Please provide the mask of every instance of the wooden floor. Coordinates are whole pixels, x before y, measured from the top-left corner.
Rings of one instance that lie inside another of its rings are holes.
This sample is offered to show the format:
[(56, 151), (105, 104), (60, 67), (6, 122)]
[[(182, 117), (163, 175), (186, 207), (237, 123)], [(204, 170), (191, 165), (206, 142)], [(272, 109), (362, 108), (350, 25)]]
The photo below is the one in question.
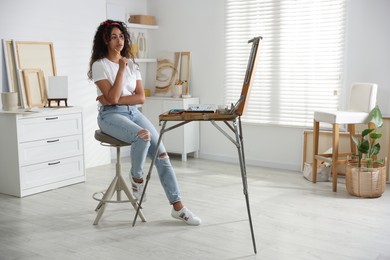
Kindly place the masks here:
[[(300, 173), (254, 167), (248, 167), (249, 194), (258, 252), (255, 256), (252, 246), (247, 214), (238, 165), (190, 158), (185, 164), (177, 158), (173, 158), (184, 201), (189, 208), (202, 218), (203, 224), (197, 227), (189, 226), (170, 217), (170, 208), (156, 174), (152, 175), (147, 194), (147, 202), (143, 204), (147, 222), (138, 221), (134, 228), (132, 222), (135, 211), (129, 204), (110, 204), (97, 226), (92, 225), (96, 214), (94, 210), (98, 203), (91, 197), (94, 192), (106, 188), (111, 180), (115, 170), (115, 164), (87, 169), (87, 182), (22, 198), (0, 195), (0, 259), (156, 259), (298, 259), (377, 260), (390, 259), (390, 186), (381, 198), (373, 199), (362, 199), (349, 196), (341, 179), (337, 193), (331, 192), (331, 182), (314, 184), (305, 180)], [(127, 158), (123, 158), (122, 168), (126, 179), (130, 165)]]

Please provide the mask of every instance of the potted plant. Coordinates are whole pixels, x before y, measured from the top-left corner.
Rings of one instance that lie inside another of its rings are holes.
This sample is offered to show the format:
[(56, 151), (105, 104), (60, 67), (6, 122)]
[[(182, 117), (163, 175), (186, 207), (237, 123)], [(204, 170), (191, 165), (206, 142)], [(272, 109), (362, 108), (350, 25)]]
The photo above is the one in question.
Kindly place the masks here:
[(360, 135), (351, 136), (357, 147), (357, 153), (352, 155), (356, 160), (348, 162), (346, 169), (346, 184), (348, 192), (352, 195), (363, 197), (378, 197), (382, 195), (386, 186), (386, 160), (377, 160), (376, 157), (380, 151), (380, 145), (377, 141), (381, 138), (382, 134), (377, 132), (378, 128), (382, 127), (383, 123), (382, 113), (377, 105), (370, 113), (370, 120), (372, 128), (364, 129)]

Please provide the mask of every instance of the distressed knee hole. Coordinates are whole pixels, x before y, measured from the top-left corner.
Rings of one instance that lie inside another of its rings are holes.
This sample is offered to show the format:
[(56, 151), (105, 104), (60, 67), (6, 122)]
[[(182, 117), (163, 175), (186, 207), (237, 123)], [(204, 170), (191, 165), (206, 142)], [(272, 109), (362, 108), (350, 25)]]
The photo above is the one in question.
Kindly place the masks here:
[(146, 141), (147, 141), (151, 140), (151, 136), (149, 131), (145, 129), (143, 129), (139, 131), (137, 135), (139, 137)]
[(168, 154), (166, 153), (161, 153), (159, 156), (160, 159), (164, 159), (169, 158)]

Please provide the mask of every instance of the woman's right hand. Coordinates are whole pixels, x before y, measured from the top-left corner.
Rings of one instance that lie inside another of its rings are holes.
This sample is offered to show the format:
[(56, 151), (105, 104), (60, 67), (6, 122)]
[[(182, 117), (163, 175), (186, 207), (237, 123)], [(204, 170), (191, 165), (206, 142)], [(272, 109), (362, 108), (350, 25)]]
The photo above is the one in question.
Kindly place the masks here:
[(123, 58), (119, 59), (119, 69), (124, 70), (125, 70), (128, 65), (128, 61), (126, 57), (121, 57)]

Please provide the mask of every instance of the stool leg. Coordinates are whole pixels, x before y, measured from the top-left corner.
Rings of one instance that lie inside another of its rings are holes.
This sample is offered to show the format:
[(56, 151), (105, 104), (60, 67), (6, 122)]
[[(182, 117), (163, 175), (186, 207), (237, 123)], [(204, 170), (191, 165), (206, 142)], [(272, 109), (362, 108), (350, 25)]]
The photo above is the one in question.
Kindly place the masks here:
[[(117, 200), (120, 201), (121, 199), (121, 191), (123, 191), (126, 195), (133, 206), (135, 210), (138, 210), (139, 205), (136, 198), (134, 197), (125, 181), (121, 173), (121, 162), (120, 151), (120, 147), (118, 146), (116, 150), (117, 155), (116, 170), (116, 177), (118, 178), (118, 182), (116, 186), (117, 196)], [(146, 220), (142, 212), (142, 211), (139, 212), (142, 222), (146, 222)]]
[(313, 130), (313, 151), (312, 170), (312, 182), (315, 183), (316, 183), (317, 177), (317, 162), (316, 155), (318, 155), (319, 134), (319, 122), (315, 120), (314, 119)]
[(104, 212), (107, 205), (112, 199), (115, 191), (117, 195), (117, 201), (121, 203), (121, 192), (123, 191), (134, 208), (137, 211), (141, 218), (142, 222), (147, 222), (143, 213), (139, 208), (138, 200), (134, 197), (129, 188), (121, 173), (121, 165), (120, 150), (120, 146), (117, 146), (116, 153), (117, 151), (116, 172), (115, 177), (106, 191), (103, 196), (96, 208), (95, 211), (98, 211), (97, 215), (93, 224), (97, 225)]
[(97, 225), (100, 219), (104, 212), (107, 205), (107, 201), (111, 200), (112, 197), (115, 191), (115, 187), (116, 187), (118, 182), (118, 178), (116, 176), (113, 181), (111, 183), (109, 187), (103, 196), (102, 201), (99, 203), (97, 208), (98, 212), (98, 213), (93, 224), (96, 225)]
[[(105, 202), (106, 201), (111, 199), (114, 193), (115, 188), (117, 185), (118, 178), (116, 177), (115, 177), (110, 184), (108, 188), (104, 193), (102, 198), (95, 209), (95, 211), (98, 211), (102, 206)], [(112, 194), (110, 197), (109, 194), (112, 193)]]
[[(120, 186), (120, 190), (121, 190), (125, 193), (132, 205), (135, 210), (138, 210), (139, 205), (137, 200), (131, 192), (126, 183), (123, 177), (124, 176), (119, 176), (118, 181), (118, 186)], [(140, 208), (139, 212), (142, 222), (146, 222), (146, 220), (141, 209)]]
[(332, 158), (332, 172), (333, 188), (333, 192), (337, 192), (337, 188), (338, 166), (338, 159), (339, 139), (339, 124), (333, 124), (333, 133)]
[[(118, 145), (116, 148), (117, 157), (116, 166), (116, 176), (120, 181), (121, 173), (121, 161), (120, 152), (120, 148)], [(121, 185), (117, 185), (116, 187), (117, 197), (117, 201), (120, 201), (121, 199)]]

